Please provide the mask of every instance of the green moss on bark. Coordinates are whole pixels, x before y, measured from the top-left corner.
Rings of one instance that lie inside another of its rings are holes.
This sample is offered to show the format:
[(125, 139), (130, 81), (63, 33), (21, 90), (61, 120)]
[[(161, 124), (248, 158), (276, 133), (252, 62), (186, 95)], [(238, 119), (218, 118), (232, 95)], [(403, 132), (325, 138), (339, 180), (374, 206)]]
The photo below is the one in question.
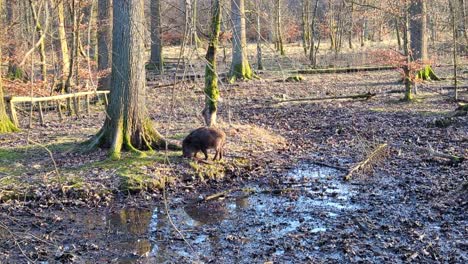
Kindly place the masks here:
[(233, 64), (233, 69), (231, 72), (230, 76), (230, 81), (232, 84), (235, 80), (239, 79), (244, 80), (251, 80), (254, 76), (250, 66), (248, 62), (243, 62), (245, 63), (241, 63), (234, 65)]
[(435, 73), (430, 65), (427, 65), (417, 73), (417, 79), (439, 81), (440, 79)]

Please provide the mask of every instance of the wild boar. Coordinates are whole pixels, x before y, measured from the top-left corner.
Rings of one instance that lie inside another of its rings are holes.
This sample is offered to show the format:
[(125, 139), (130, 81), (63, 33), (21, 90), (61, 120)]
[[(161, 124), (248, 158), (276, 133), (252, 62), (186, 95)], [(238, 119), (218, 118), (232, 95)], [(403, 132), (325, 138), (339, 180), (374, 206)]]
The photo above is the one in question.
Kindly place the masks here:
[(207, 150), (212, 148), (216, 150), (213, 160), (216, 160), (217, 156), (221, 160), (224, 153), (223, 147), (225, 143), (226, 137), (225, 133), (221, 130), (216, 128), (202, 127), (193, 131), (183, 140), (182, 144), (183, 152), (183, 156), (188, 158), (192, 157), (196, 158), (197, 152), (202, 151), (205, 156), (205, 160), (209, 159)]

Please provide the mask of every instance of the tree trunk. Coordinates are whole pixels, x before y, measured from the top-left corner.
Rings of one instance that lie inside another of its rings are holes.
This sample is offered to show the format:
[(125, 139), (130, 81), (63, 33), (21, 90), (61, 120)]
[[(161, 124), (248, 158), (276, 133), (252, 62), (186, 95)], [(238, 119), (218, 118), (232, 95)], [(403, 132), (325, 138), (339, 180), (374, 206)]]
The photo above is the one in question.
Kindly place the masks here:
[(317, 53), (319, 46), (320, 45), (315, 46), (315, 36), (318, 35), (319, 41), (320, 44), (320, 32), (317, 33), (315, 27), (316, 18), (318, 9), (318, 6), (319, 0), (316, 0), (315, 3), (312, 16), (310, 28), (311, 41), (310, 48), (310, 53), (309, 57), (312, 67), (316, 68), (317, 64)]
[[(12, 43), (8, 48), (8, 55), (9, 59), (8, 66), (8, 72), (7, 74), (8, 78), (13, 79), (25, 80), (27, 79), (26, 75), (24, 71), (19, 64), (19, 55), (17, 43)], [(11, 40), (12, 39), (18, 40), (20, 36), (19, 34), (20, 30), (18, 29), (17, 20), (17, 15), (19, 15), (15, 12), (15, 8), (17, 5), (14, 1), (13, 3), (9, 3), (5, 5), (6, 11), (6, 19), (8, 27), (8, 33), (7, 34)]]
[(365, 42), (368, 38), (368, 21), (365, 19), (363, 19), (361, 31), (361, 47), (363, 47), (365, 46)]
[[(78, 61), (78, 33), (79, 29), (78, 20), (78, 12), (79, 6), (76, 0), (72, 0), (71, 6), (72, 18), (72, 41), (71, 52), (72, 54), (70, 62), (69, 73), (66, 80), (65, 89), (65, 93), (72, 93), (73, 79), (74, 75), (79, 73), (75, 71)], [(68, 100), (68, 105), (69, 115), (71, 115), (71, 107), (70, 100)], [(78, 83), (74, 83), (76, 85)]]
[[(283, 44), (282, 34), (281, 27), (282, 29), (281, 14), (281, 0), (275, 0), (276, 21), (275, 28), (276, 34), (275, 32), (276, 38), (276, 43), (277, 41), (276, 47), (277, 45), (277, 51), (279, 51), (281, 55), (285, 55), (285, 52)], [(244, 1), (242, 0), (241, 0), (242, 2)]]
[(247, 58), (247, 51), (246, 47), (247, 45), (246, 36), (245, 21), (244, 0), (231, 0), (231, 4), (233, 28), (233, 43), (232, 62), (230, 70), (230, 81), (234, 81), (236, 79), (252, 79), (253, 75), (252, 71)]
[(164, 148), (166, 144), (162, 137), (153, 127), (147, 112), (145, 100), (146, 96), (145, 86), (146, 80), (145, 75), (144, 36), (141, 32), (141, 27), (144, 23), (144, 7), (143, 0), (128, 0), (124, 1), (115, 1), (113, 8), (113, 57), (111, 82), (113, 88), (111, 89), (109, 105), (107, 109), (107, 117), (101, 130), (90, 142), (90, 147), (98, 146), (109, 149), (110, 158), (119, 158), (122, 148), (135, 151), (157, 148)]
[(394, 24), (395, 28), (397, 41), (398, 45), (398, 50), (401, 50), (402, 46), (401, 41), (400, 32), (399, 21), (396, 17), (394, 20)]
[(411, 51), (410, 28), (410, 13), (409, 8), (407, 3), (405, 6), (405, 15), (404, 20), (405, 18), (404, 31), (404, 52), (406, 60), (403, 68), (404, 76), (405, 92), (404, 101), (411, 101), (414, 99), (413, 92), (413, 78), (412, 73), (410, 68), (410, 64), (412, 63)]
[(350, 49), (353, 49), (352, 39), (353, 35), (354, 23), (354, 4), (352, 1), (350, 9), (350, 26), (348, 32), (348, 44)]
[(426, 0), (419, 0), (417, 1), (411, 1), (409, 13), (410, 11), (411, 18), (410, 22), (411, 40), (411, 53), (414, 61), (420, 61), (423, 65), (423, 69), (420, 70), (417, 75), (419, 79), (426, 80), (439, 80), (428, 63), (427, 32), (427, 13)]
[(17, 128), (10, 119), (7, 114), (6, 109), (5, 100), (3, 99), (4, 95), (3, 90), (3, 83), (1, 75), (0, 77), (0, 133), (14, 132), (18, 130)]
[(198, 0), (189, 0), (191, 1), (190, 24), (190, 28), (191, 38), (192, 44), (194, 44), (196, 48), (200, 47), (201, 43), (201, 41), (199, 37), (197, 32), (198, 12)]
[(98, 81), (98, 89), (101, 90), (111, 89), (111, 75), (109, 71), (111, 67), (112, 63), (112, 0), (98, 0), (98, 19), (99, 23), (98, 34), (98, 71), (104, 71), (106, 72), (105, 76), (101, 77)]
[[(452, 32), (453, 36), (452, 37), (453, 45), (452, 50), (453, 48), (453, 61), (454, 67), (453, 65), (454, 81), (454, 100), (457, 101), (458, 99), (458, 69), (457, 71), (458, 66), (458, 62), (457, 57), (458, 59), (457, 49), (457, 45), (458, 39), (456, 25), (456, 16), (453, 3), (452, 4), (452, 0), (449, 0), (449, 7), (451, 15)], [(461, 1), (461, 4), (464, 4), (463, 1)]]
[(309, 0), (302, 0), (302, 42), (305, 56), (306, 55), (307, 55), (309, 49), (310, 39), (309, 14), (310, 9), (309, 4)]
[(161, 0), (151, 0), (151, 55), (150, 64), (156, 69), (159, 74), (162, 74), (164, 69), (162, 51), (161, 27), (160, 1)]
[[(29, 0), (29, 3), (31, 11), (33, 16), (33, 20), (35, 25), (35, 29), (39, 36), (39, 52), (41, 60), (41, 66), (42, 78), (44, 87), (46, 86), (47, 78), (47, 66), (46, 61), (45, 40), (45, 33), (38, 16), (38, 11), (40, 11), (41, 10), (36, 10), (36, 8), (32, 0)], [(44, 13), (48, 12), (48, 2), (45, 2)], [(48, 16), (46, 13), (45, 18), (45, 22), (47, 25), (48, 21)]]
[(427, 36), (426, 32), (427, 24), (426, 0), (420, 0), (416, 1), (411, 1), (410, 10), (410, 14), (411, 18), (410, 22), (411, 42), (411, 47), (412, 55), (414, 60), (423, 60), (423, 61), (428, 59), (427, 42)]
[(262, 40), (261, 27), (260, 18), (260, 14), (261, 10), (259, 0), (256, 0), (256, 8), (257, 14), (256, 12), (257, 31), (257, 45), (256, 49), (257, 53), (257, 69), (260, 70), (264, 70), (262, 54), (262, 50), (261, 46)]
[[(6, 109), (3, 90), (3, 81), (2, 76), (0, 71), (0, 133), (14, 132), (18, 130), (17, 128), (10, 119), (7, 114)], [(3, 12), (3, 0), (0, 0), (0, 13)], [(2, 61), (2, 50), (0, 45), (0, 61)]]
[[(17, 128), (10, 119), (7, 114), (6, 109), (3, 90), (3, 77), (0, 70), (0, 134), (2, 133), (13, 132), (18, 130)], [(0, 0), (0, 17), (4, 18), (3, 17), (4, 0)], [(0, 45), (0, 62), (4, 61), (3, 60), (1, 42)], [(4, 23), (3, 18), (2, 20), (1, 18), (0, 23)], [(1, 37), (5, 37), (3, 35), (3, 33)]]
[[(461, 15), (461, 27), (462, 31), (465, 41), (465, 46), (468, 45), (468, 43), (467, 20), (466, 9), (465, 0), (459, 0), (460, 9)], [(448, 0), (451, 1), (453, 0)]]
[(218, 83), (218, 79), (216, 71), (217, 68), (216, 63), (216, 57), (219, 40), (220, 27), (221, 15), (220, 4), (219, 0), (212, 0), (212, 8), (211, 31), (208, 48), (206, 56), (207, 63), (205, 67), (205, 107), (203, 111), (204, 120), (207, 126), (215, 126), (217, 122), (216, 118), (217, 116), (217, 109), (219, 94)]
[(58, 21), (58, 35), (61, 54), (61, 81), (61, 89), (63, 93), (65, 90), (65, 85), (66, 79), (69, 73), (70, 63), (70, 55), (68, 50), (68, 46), (65, 27), (64, 8), (64, 0), (55, 0), (56, 4), (57, 15)]
[(334, 8), (332, 2), (332, 0), (328, 0), (328, 9), (329, 15), (328, 13), (329, 19), (328, 24), (329, 32), (330, 46), (330, 50), (335, 50), (336, 44), (336, 25), (334, 15)]

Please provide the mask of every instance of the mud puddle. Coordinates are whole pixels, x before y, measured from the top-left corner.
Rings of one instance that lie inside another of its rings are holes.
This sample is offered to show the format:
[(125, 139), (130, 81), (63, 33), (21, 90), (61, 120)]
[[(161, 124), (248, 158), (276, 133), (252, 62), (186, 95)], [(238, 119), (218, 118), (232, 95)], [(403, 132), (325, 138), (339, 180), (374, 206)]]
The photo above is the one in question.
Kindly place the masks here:
[[(284, 176), (284, 184), (281, 189), (272, 189), (267, 186), (249, 186), (244, 189), (230, 193), (225, 197), (202, 202), (192, 201), (180, 201), (175, 204), (186, 204), (169, 210), (169, 217), (163, 204), (151, 210), (125, 209), (116, 214), (107, 216), (109, 232), (120, 235), (115, 243), (121, 250), (123, 256), (117, 259), (121, 263), (144, 262), (170, 263), (175, 262), (232, 262), (245, 263), (271, 261), (302, 261), (313, 260), (322, 256), (321, 248), (316, 242), (324, 232), (333, 232), (341, 216), (354, 211), (361, 207), (353, 202), (353, 188), (341, 180), (342, 173), (334, 169), (309, 164), (299, 166)], [(344, 257), (334, 251), (329, 257), (338, 261)]]

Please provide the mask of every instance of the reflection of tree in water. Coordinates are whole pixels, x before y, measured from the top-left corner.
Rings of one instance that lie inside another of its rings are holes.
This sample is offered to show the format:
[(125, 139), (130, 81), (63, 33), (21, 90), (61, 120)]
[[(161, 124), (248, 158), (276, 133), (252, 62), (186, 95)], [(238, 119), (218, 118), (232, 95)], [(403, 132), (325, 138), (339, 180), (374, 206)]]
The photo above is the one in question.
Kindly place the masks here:
[(110, 216), (109, 223), (109, 229), (113, 231), (116, 234), (126, 236), (118, 242), (127, 250), (131, 250), (135, 253), (139, 255), (145, 254), (146, 252), (150, 251), (151, 247), (151, 243), (147, 238), (148, 231), (148, 227), (150, 223), (152, 214), (151, 210), (144, 209), (144, 210), (132, 208), (133, 209), (122, 209), (117, 213)]
[(187, 214), (193, 219), (203, 224), (209, 224), (219, 222), (227, 217), (228, 211), (226, 206), (226, 202), (223, 200), (215, 200), (211, 201), (202, 203), (195, 203), (187, 205), (184, 209)]

